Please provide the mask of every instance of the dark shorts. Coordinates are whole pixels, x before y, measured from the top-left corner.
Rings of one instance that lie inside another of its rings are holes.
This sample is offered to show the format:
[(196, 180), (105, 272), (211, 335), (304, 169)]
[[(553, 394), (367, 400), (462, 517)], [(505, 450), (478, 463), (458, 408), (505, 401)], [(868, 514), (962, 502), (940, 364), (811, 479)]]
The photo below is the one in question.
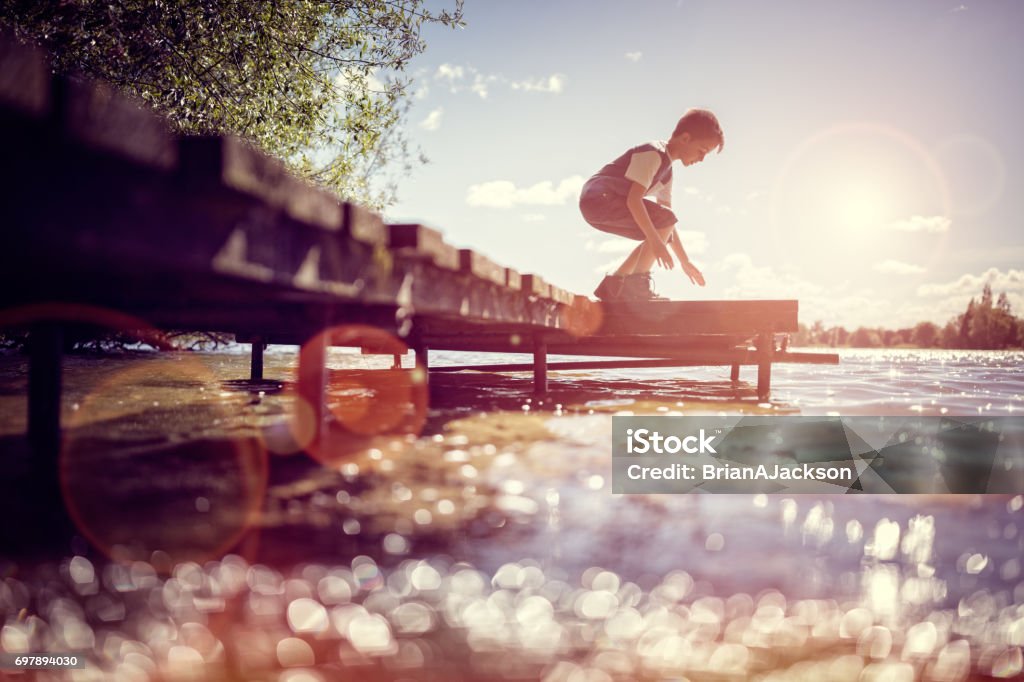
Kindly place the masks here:
[[(645, 236), (630, 212), (626, 204), (628, 184), (612, 178), (595, 177), (588, 181), (581, 192), (579, 206), (584, 219), (592, 226), (601, 231), (637, 240), (644, 240)], [(678, 222), (673, 211), (645, 197), (644, 204), (655, 228), (659, 230), (673, 226)]]

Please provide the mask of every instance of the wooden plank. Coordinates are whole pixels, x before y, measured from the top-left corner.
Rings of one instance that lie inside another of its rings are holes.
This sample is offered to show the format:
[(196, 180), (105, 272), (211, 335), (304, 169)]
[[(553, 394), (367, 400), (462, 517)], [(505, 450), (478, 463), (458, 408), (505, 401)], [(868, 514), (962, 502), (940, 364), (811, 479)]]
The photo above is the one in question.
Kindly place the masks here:
[(389, 236), (388, 229), (380, 215), (357, 204), (346, 202), (343, 205), (344, 218), (343, 222), (344, 230), (350, 238), (363, 243), (382, 246), (387, 244)]
[[(624, 357), (667, 358), (697, 352), (709, 352), (739, 348), (747, 352), (745, 344), (737, 344), (733, 337), (720, 336), (665, 339), (654, 337), (629, 338), (606, 340), (591, 338), (568, 341), (558, 336), (549, 337), (547, 344), (548, 353), (554, 355), (571, 355)], [(485, 352), (524, 352), (524, 339), (529, 340), (529, 332), (510, 332), (505, 334), (467, 334), (446, 336), (431, 334), (424, 337), (424, 342), (436, 350), (478, 351)]]
[(60, 78), (57, 85), (60, 122), (67, 137), (92, 149), (115, 154), (135, 162), (163, 170), (171, 170), (178, 162), (178, 150), (167, 120), (106, 84), (75, 78)]
[(551, 290), (551, 286), (539, 276), (534, 274), (527, 274), (521, 276), (522, 287), (522, 291), (528, 295), (546, 299), (550, 298)]
[(519, 272), (511, 268), (505, 268), (505, 281), (504, 283), (507, 288), (514, 291), (521, 291), (522, 287), (522, 277)]
[(549, 297), (556, 302), (565, 305), (572, 305), (576, 294), (552, 285), (550, 285), (549, 293)]
[(503, 286), (506, 282), (506, 269), (473, 250), (460, 248), (459, 253), (461, 271), (481, 279)]
[[(563, 361), (547, 363), (548, 369), (593, 369), (631, 367), (694, 366), (758, 365), (758, 359), (753, 351), (726, 349), (712, 350), (679, 351), (669, 357), (647, 358), (640, 360)], [(452, 366), (447, 371), (475, 370), (482, 371), (530, 371), (535, 367), (532, 363), (513, 363)], [(516, 352), (529, 354), (533, 350), (531, 344), (527, 343)], [(547, 352), (549, 356), (557, 354), (552, 347), (548, 345)], [(430, 371), (445, 371), (447, 368), (435, 366)]]
[(786, 351), (784, 352), (776, 352), (772, 359), (773, 363), (825, 364), (839, 364), (839, 355), (835, 353), (790, 352)]
[[(617, 369), (675, 367), (680, 366), (694, 366), (693, 360), (669, 358), (663, 359), (574, 361), (547, 362), (547, 369), (551, 371)], [(498, 364), (460, 365), (436, 366), (431, 368), (431, 372), (485, 371), (490, 372), (527, 372), (533, 370), (534, 363), (502, 363)], [(740, 365), (732, 365), (738, 368)]]
[(638, 334), (654, 336), (669, 336), (689, 333), (696, 334), (730, 334), (751, 333), (758, 330), (779, 331), (793, 331), (789, 324), (770, 314), (765, 313), (754, 315), (679, 315), (660, 320), (636, 320), (620, 317), (605, 317), (597, 335), (613, 335)]
[(698, 333), (728, 333), (766, 331), (787, 332), (797, 330), (797, 301), (645, 301), (604, 306), (604, 317), (599, 334), (666, 334), (687, 331)]
[(341, 230), (343, 223), (343, 207), (335, 196), (291, 174), (282, 161), (269, 156), (238, 137), (228, 135), (214, 137), (208, 136), (183, 138), (180, 142), (180, 172), (190, 189), (213, 190), (226, 188), (260, 201), (280, 210), (293, 219), (328, 230)]
[(50, 69), (44, 52), (32, 46), (23, 44), (11, 37), (4, 35), (0, 37), (0, 110), (12, 110), (16, 113), (34, 118), (41, 118), (47, 115), (51, 106), (51, 90)]
[(639, 317), (645, 314), (652, 317), (675, 314), (706, 314), (719, 313), (742, 314), (751, 312), (770, 311), (781, 316), (797, 315), (799, 301), (782, 299), (752, 299), (746, 300), (640, 301), (602, 302), (608, 316), (619, 314), (625, 314)]
[(388, 225), (389, 233), (389, 247), (400, 255), (421, 257), (446, 270), (460, 271), (460, 258), (458, 249), (444, 242), (442, 234), (438, 231), (419, 224), (395, 224)]

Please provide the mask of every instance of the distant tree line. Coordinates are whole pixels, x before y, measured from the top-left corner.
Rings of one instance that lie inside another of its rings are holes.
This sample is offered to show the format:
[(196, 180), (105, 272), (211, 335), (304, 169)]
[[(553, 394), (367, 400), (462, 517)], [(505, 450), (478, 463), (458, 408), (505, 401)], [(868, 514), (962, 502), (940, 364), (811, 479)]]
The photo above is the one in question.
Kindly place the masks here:
[(802, 323), (790, 342), (798, 346), (811, 346), (858, 347), (863, 348), (906, 347), (961, 349), (1018, 349), (1024, 347), (1024, 319), (1016, 317), (1013, 313), (1006, 293), (1002, 292), (994, 299), (990, 284), (986, 284), (979, 300), (972, 298), (963, 313), (951, 318), (943, 327), (931, 322), (921, 322), (910, 328), (893, 329), (860, 327), (852, 331), (841, 326), (826, 328), (819, 320), (809, 327)]

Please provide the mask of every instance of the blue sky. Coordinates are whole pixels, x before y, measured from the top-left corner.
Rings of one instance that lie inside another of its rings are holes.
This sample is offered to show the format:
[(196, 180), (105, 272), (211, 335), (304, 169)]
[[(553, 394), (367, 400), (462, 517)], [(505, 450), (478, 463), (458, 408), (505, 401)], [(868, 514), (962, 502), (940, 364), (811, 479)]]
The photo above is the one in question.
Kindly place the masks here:
[(467, 1), (464, 30), (427, 29), (428, 50), (411, 65), (416, 95), (407, 132), (431, 160), (399, 184), (399, 202), (385, 214), (392, 221), (417, 221), (441, 230), (449, 241), (574, 291), (589, 294), (632, 244), (594, 230), (577, 213), (578, 190), (587, 177), (632, 145), (668, 136), (680, 115), (693, 106), (716, 112), (727, 138), (724, 151), (686, 169), (677, 163), (673, 202), (684, 244), (706, 275), (708, 287), (696, 288), (678, 271), (655, 271), (658, 290), (676, 299), (799, 298), (803, 322), (899, 326), (922, 320), (945, 321), (987, 282), (1010, 295), (1016, 313), (1024, 313), (1024, 247), (1019, 190), (1024, 184), (1024, 97), (1017, 69), (1024, 61), (1024, 3), (996, 0), (963, 3), (928, 0), (885, 2), (580, 1)]

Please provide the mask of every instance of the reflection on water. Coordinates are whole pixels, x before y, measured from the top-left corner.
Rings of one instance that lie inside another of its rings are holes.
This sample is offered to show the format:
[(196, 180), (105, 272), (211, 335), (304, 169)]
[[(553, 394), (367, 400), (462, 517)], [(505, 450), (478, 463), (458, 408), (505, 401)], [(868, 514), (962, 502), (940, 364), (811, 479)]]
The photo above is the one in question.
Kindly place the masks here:
[[(117, 562), (78, 542), (74, 554), (40, 562), (12, 556), (0, 562), (0, 643), (5, 651), (85, 651), (93, 667), (54, 675), (53, 679), (516, 679), (589, 680), (648, 679), (967, 680), (977, 676), (1016, 677), (1024, 667), (1023, 497), (959, 496), (950, 498), (744, 495), (614, 496), (609, 493), (612, 413), (1005, 414), (1024, 408), (1024, 355), (1012, 353), (849, 352), (839, 367), (777, 366), (773, 404), (756, 404), (751, 386), (730, 387), (726, 370), (697, 368), (554, 373), (545, 400), (530, 398), (528, 376), (433, 375), (423, 434), (359, 434), (340, 458), (323, 466), (300, 454), (289, 425), (295, 354), (280, 350), (268, 353), (266, 375), (285, 383), (240, 391), (224, 382), (247, 374), (247, 356), (240, 351), (190, 356), (202, 372), (168, 372), (146, 357), (67, 360), (68, 480), (89, 494), (89, 525), (100, 527)], [(15, 356), (0, 356), (0, 439), (11, 444), (24, 429), (24, 362)], [(335, 368), (390, 367), (390, 359), (334, 352)], [(333, 374), (336, 397), (366, 385), (348, 369)], [(236, 453), (239, 442), (257, 443), (270, 473)], [(374, 391), (359, 393), (359, 415), (372, 415)], [(217, 545), (241, 529), (249, 530), (228, 555)], [(255, 490), (264, 500), (253, 519), (242, 513)], [(431, 358), (437, 364), (475, 361), (468, 353)], [(16, 494), (4, 502), (5, 519), (17, 513)], [(202, 552), (182, 552), (190, 536)]]

